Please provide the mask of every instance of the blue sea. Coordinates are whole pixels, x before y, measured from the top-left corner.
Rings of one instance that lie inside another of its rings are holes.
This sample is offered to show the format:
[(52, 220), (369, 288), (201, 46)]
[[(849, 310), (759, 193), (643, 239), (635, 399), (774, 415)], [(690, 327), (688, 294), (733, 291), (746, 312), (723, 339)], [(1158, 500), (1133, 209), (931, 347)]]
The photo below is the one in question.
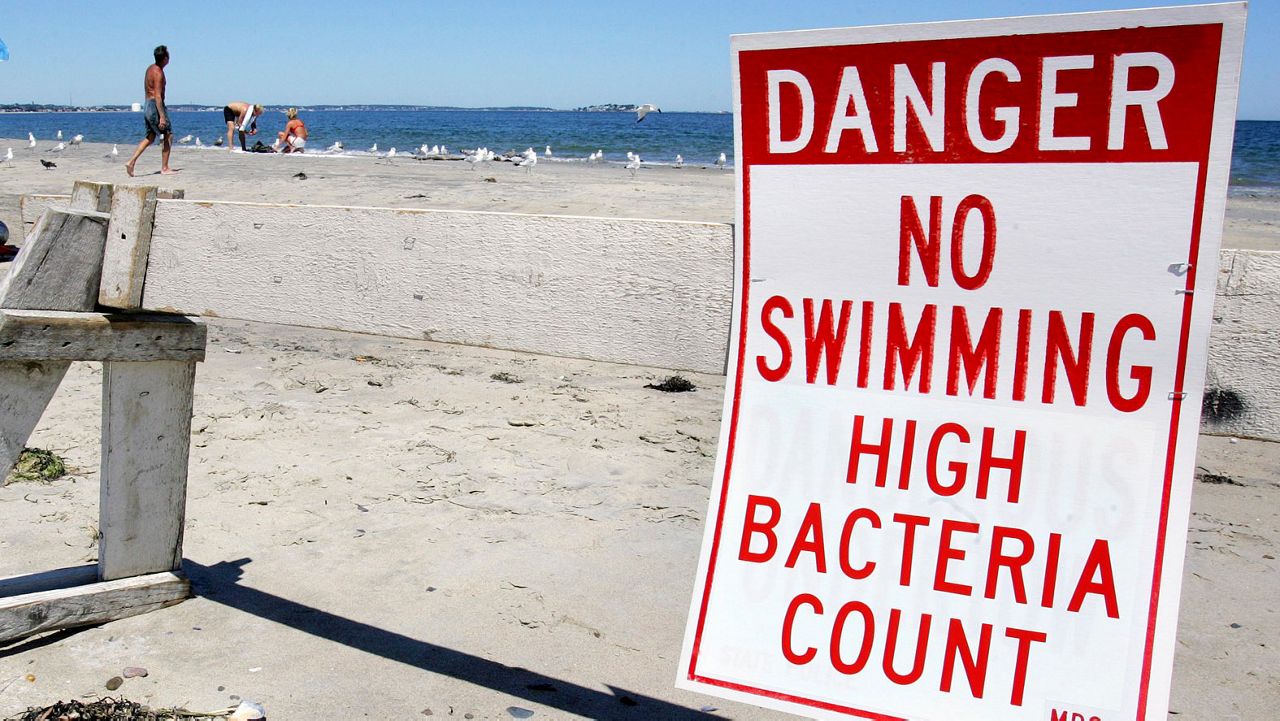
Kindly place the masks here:
[[(733, 116), (726, 113), (654, 113), (638, 124), (632, 113), (547, 111), (305, 111), (313, 149), (325, 148), (340, 140), (349, 154), (365, 153), (376, 142), (381, 153), (394, 146), (401, 152), (410, 152), (424, 144), (447, 146), (451, 153), (482, 146), (499, 153), (533, 147), (541, 154), (546, 146), (552, 146), (554, 160), (578, 161), (601, 149), (607, 162), (625, 163), (628, 151), (638, 153), (648, 164), (672, 163), (678, 153), (690, 164), (711, 164), (722, 153), (733, 159)], [(133, 144), (142, 136), (141, 114), (122, 112), (93, 113), (24, 113), (0, 114), (0, 137), (23, 138), (31, 131), (42, 141), (50, 141), (59, 129), (67, 139), (78, 132), (89, 142)], [(1231, 175), (1232, 193), (1280, 195), (1280, 121), (1241, 121), (1237, 123)], [(171, 115), (178, 135), (197, 135), (207, 144), (226, 134), (221, 112), (175, 112)], [(282, 113), (268, 112), (260, 123), (260, 138), (269, 142), (286, 122)]]
[[(627, 163), (627, 152), (637, 153), (649, 164), (671, 163), (679, 153), (688, 164), (711, 164), (724, 152), (731, 164), (733, 156), (733, 115), (726, 113), (654, 113), (637, 123), (635, 113), (548, 111), (331, 111), (302, 111), (310, 135), (309, 148), (322, 149), (339, 140), (349, 154), (365, 153), (375, 142), (381, 154), (393, 147), (403, 154), (423, 146), (445, 145), (453, 155), (482, 146), (499, 154), (533, 147), (541, 157), (546, 146), (552, 146), (553, 159), (580, 160), (601, 149), (607, 162)], [(66, 138), (83, 133), (85, 142), (136, 144), (143, 134), (142, 114), (126, 112), (97, 112), (89, 113), (0, 113), (0, 137), (21, 139), (32, 131), (40, 141), (51, 141), (59, 129)], [(207, 145), (226, 135), (222, 112), (174, 112), (170, 114), (177, 136), (196, 135)], [(247, 143), (260, 139), (269, 144), (286, 123), (283, 113), (268, 111), (259, 121), (259, 135)]]

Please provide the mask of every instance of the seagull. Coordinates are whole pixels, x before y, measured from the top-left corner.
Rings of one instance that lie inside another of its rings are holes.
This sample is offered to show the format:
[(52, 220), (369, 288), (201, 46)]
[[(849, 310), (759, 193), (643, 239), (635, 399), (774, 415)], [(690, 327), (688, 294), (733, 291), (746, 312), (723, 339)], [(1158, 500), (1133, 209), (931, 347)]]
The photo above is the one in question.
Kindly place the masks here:
[(442, 145), (441, 147), (440, 145), (440, 154), (446, 157), (449, 153), (448, 152), (447, 146)]
[(57, 167), (55, 163), (41, 159), (40, 160), (42, 166), (47, 169), (52, 169)]
[(682, 167), (684, 163), (684, 159), (683, 159), (682, 155), (678, 154), (675, 160), (675, 167)]
[(77, 134), (71, 139), (70, 144), (74, 146), (75, 145), (80, 145), (83, 141), (83, 134)]
[[(440, 146), (432, 146), (429, 152), (433, 155), (438, 155), (442, 154)], [(425, 149), (425, 144), (424, 147)]]
[(636, 154), (629, 150), (626, 154), (627, 158), (629, 162), (633, 161), (637, 158)]
[(199, 137), (195, 137), (195, 147), (204, 147), (204, 145)]
[(110, 156), (115, 157), (119, 155), (118, 146), (113, 144), (113, 147), (111, 151)]
[(180, 138), (178, 142), (181, 144), (187, 144), (191, 142), (193, 138), (192, 134), (188, 134)]
[(522, 155), (520, 159), (514, 161), (516, 165), (525, 168), (527, 173), (531, 172), (533, 166), (537, 164), (537, 156), (536, 152), (529, 148)]
[(28, 146), (27, 144), (28, 149), (33, 149), (37, 146), (37, 142), (33, 133), (29, 132), (28, 135)]
[(641, 122), (646, 116), (648, 114), (652, 112), (662, 112), (659, 108), (652, 104), (647, 103), (637, 107), (636, 110), (637, 118), (636, 123)]
[(723, 170), (726, 166), (727, 162), (726, 154), (722, 152), (714, 163)]
[(368, 152), (376, 154), (378, 149), (377, 143), (375, 142), (369, 150)]
[(214, 146), (217, 147), (222, 147), (224, 141), (222, 137), (220, 136), (215, 139)]
[(470, 164), (472, 170), (476, 169), (480, 163), (485, 162), (488, 158), (488, 152), (487, 148), (478, 148), (472, 153), (465, 155), (464, 160)]
[(425, 143), (419, 147), (417, 153), (423, 156), (427, 156), (431, 155), (431, 152)]
[(395, 157), (396, 153), (396, 149), (395, 147), (391, 147), (386, 155), (387, 158)]
[(335, 153), (343, 151), (343, 144), (339, 141), (335, 141), (326, 151)]
[(551, 157), (552, 155), (552, 151), (551, 146), (547, 145), (545, 148), (544, 156), (547, 157)]
[(60, 152), (64, 151), (66, 146), (63, 142), (59, 142), (55, 147), (45, 152)]
[(64, 140), (63, 139), (63, 134), (61, 130), (58, 130), (56, 134), (56, 139), (60, 141)]
[(14, 158), (13, 150), (10, 146), (7, 150), (4, 160), (11, 165)]
[(635, 177), (636, 172), (641, 166), (642, 162), (639, 155), (634, 155), (630, 153), (631, 161), (624, 167), (631, 171), (632, 177)]

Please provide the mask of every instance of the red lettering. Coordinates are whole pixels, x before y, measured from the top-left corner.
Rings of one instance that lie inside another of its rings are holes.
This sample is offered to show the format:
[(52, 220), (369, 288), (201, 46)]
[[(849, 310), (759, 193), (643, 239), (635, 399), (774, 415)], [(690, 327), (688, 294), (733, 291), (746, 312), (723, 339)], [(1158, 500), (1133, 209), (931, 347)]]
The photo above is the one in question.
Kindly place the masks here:
[(950, 620), (945, 648), (940, 690), (947, 693), (951, 692), (955, 661), (960, 657), (969, 685), (971, 694), (975, 699), (983, 697), (993, 626), (989, 624), (981, 624), (977, 653), (973, 652), (969, 644), (961, 621), (954, 618)]
[[(974, 194), (964, 198), (956, 209), (953, 222), (951, 242), (951, 253), (952, 273), (957, 285), (966, 290), (976, 290), (985, 284), (989, 278), (993, 268), (996, 240), (996, 222), (994, 210), (989, 200), (983, 196)], [(966, 274), (963, 265), (963, 237), (968, 214), (973, 210), (977, 210), (983, 221), (983, 248), (978, 271), (972, 276)]]
[[(851, 601), (841, 607), (835, 619), (831, 641), (830, 654), (833, 667), (841, 673), (848, 675), (856, 674), (862, 670), (869, 659), (874, 638), (874, 619), (870, 608), (861, 602)], [(862, 617), (863, 626), (862, 641), (858, 656), (852, 663), (844, 662), (841, 652), (844, 629), (847, 617), (855, 611)]]
[(954, 306), (952, 316), (950, 347), (948, 364), (947, 395), (958, 395), (960, 373), (962, 366), (970, 396), (974, 395), (980, 375), (984, 375), (983, 398), (995, 399), (999, 356), (999, 342), (1002, 319), (1002, 309), (993, 307), (989, 310), (977, 343), (972, 343), (965, 308), (961, 306)]
[(942, 522), (938, 556), (935, 572), (934, 589), (940, 592), (945, 592), (967, 596), (972, 594), (972, 586), (948, 581), (946, 577), (948, 564), (953, 560), (962, 561), (967, 555), (963, 549), (953, 547), (952, 542), (953, 533), (965, 533), (978, 534), (979, 528), (977, 523), (950, 520), (946, 519)]
[(1130, 330), (1136, 329), (1140, 331), (1143, 340), (1150, 341), (1155, 340), (1156, 336), (1154, 327), (1150, 320), (1141, 314), (1130, 314), (1122, 317), (1114, 329), (1108, 346), (1107, 357), (1107, 388), (1108, 398), (1114, 408), (1122, 412), (1135, 412), (1144, 406), (1149, 397), (1153, 371), (1150, 366), (1133, 366), (1130, 371), (1130, 378), (1137, 382), (1137, 389), (1131, 397), (1125, 397), (1120, 388), (1120, 357), (1125, 335)]
[(883, 663), (883, 668), (887, 678), (898, 685), (909, 685), (917, 681), (923, 673), (926, 656), (928, 635), (932, 617), (930, 614), (922, 614), (913, 655), (913, 664), (910, 671), (905, 674), (898, 673), (894, 667), (893, 661), (897, 653), (899, 626), (901, 622), (901, 610), (894, 608), (890, 612)]
[(1016, 706), (1021, 706), (1023, 702), (1024, 691), (1030, 652), (1030, 644), (1034, 642), (1042, 643), (1048, 640), (1046, 633), (1024, 630), (1011, 627), (1005, 630), (1006, 637), (1018, 640), (1018, 647), (1011, 696), (1011, 703)]
[(930, 521), (928, 517), (900, 513), (893, 516), (893, 522), (902, 524), (904, 528), (903, 532), (902, 559), (900, 574), (900, 586), (908, 586), (910, 579), (916, 532), (917, 527), (929, 525)]
[[(739, 560), (749, 562), (761, 563), (769, 561), (777, 550), (778, 542), (774, 529), (781, 517), (780, 505), (777, 500), (766, 496), (748, 495), (743, 530), (740, 546)], [(764, 535), (766, 542), (766, 549), (762, 552), (751, 552), (752, 537), (756, 534)], [(755, 519), (757, 508), (762, 506), (769, 509), (770, 515), (768, 521), (760, 522)]]
[[(1107, 540), (1098, 539), (1094, 542), (1068, 607), (1068, 611), (1077, 612), (1081, 609), (1086, 595), (1097, 594), (1103, 598), (1108, 618), (1119, 618), (1115, 584)], [(1098, 580), (1093, 580), (1096, 574)]]
[(841, 301), (839, 322), (834, 333), (832, 332), (833, 316), (832, 302), (824, 298), (815, 327), (814, 304), (812, 298), (804, 298), (803, 303), (805, 331), (806, 373), (807, 382), (812, 384), (816, 380), (818, 367), (825, 353), (827, 359), (826, 368), (826, 380), (828, 385), (835, 385), (839, 374), (852, 308), (852, 301)]
[(942, 196), (931, 196), (930, 201), (930, 229), (926, 239), (914, 198), (905, 195), (901, 197), (900, 214), (900, 242), (898, 284), (903, 286), (910, 285), (910, 253), (913, 245), (919, 257), (929, 287), (938, 287), (940, 263), (940, 242), (942, 218)]
[(892, 428), (893, 422), (891, 418), (883, 418), (880, 444), (862, 442), (864, 416), (855, 414), (852, 433), (850, 454), (846, 481), (851, 484), (856, 483), (858, 468), (861, 456), (865, 454), (876, 456), (878, 460), (877, 465), (875, 486), (880, 487), (885, 487), (889, 463), (889, 447), (892, 435)]
[[(1008, 568), (1015, 599), (1018, 603), (1027, 604), (1027, 598), (1023, 574), (1022, 570), (1034, 555), (1034, 542), (1030, 534), (1021, 529), (994, 525), (985, 585), (984, 596), (988, 599), (995, 599), (1000, 568)], [(1004, 553), (1004, 541), (1015, 538), (1021, 545), (1021, 550), (1016, 554), (1012, 555)]]
[(980, 457), (976, 496), (981, 499), (987, 499), (990, 477), (992, 469), (1001, 469), (1009, 471), (1009, 489), (1007, 497), (1009, 503), (1018, 503), (1020, 494), (1020, 486), (1026, 441), (1026, 430), (1015, 430), (1013, 448), (1010, 457), (998, 457), (994, 455), (994, 442), (995, 428), (985, 427), (983, 431), (982, 449)]
[(926, 465), (928, 485), (938, 495), (948, 497), (957, 494), (964, 486), (966, 477), (967, 465), (960, 461), (951, 461), (947, 466), (954, 476), (951, 485), (944, 485), (939, 481), (937, 473), (939, 448), (943, 440), (949, 435), (955, 435), (962, 444), (967, 444), (971, 438), (964, 427), (956, 423), (947, 422), (941, 425), (934, 431), (929, 444)]
[(807, 647), (802, 653), (797, 653), (793, 650), (792, 635), (792, 629), (796, 615), (800, 607), (806, 605), (811, 607), (817, 615), (821, 615), (823, 611), (822, 603), (817, 597), (811, 594), (800, 594), (794, 598), (789, 605), (783, 620), (781, 643), (782, 652), (785, 658), (794, 665), (804, 665), (813, 660), (818, 650), (813, 647)]
[(813, 502), (809, 507), (797, 533), (796, 539), (785, 563), (786, 568), (794, 568), (801, 552), (809, 552), (814, 554), (815, 567), (817, 572), (826, 573), (825, 548), (822, 526), (821, 507), (819, 503)]
[(785, 333), (774, 324), (771, 316), (774, 310), (781, 310), (784, 318), (790, 319), (794, 315), (792, 306), (787, 299), (781, 296), (775, 295), (766, 300), (761, 311), (761, 324), (766, 334), (777, 343), (781, 354), (781, 358), (776, 368), (769, 368), (767, 358), (762, 355), (757, 356), (756, 362), (758, 371), (766, 381), (775, 382), (782, 380), (789, 372), (792, 360), (791, 347)]
[(1050, 311), (1046, 344), (1042, 401), (1047, 404), (1052, 403), (1055, 397), (1056, 365), (1060, 364), (1065, 372), (1075, 404), (1079, 406), (1085, 406), (1087, 395), (1094, 313), (1082, 313), (1079, 336), (1079, 353), (1073, 350), (1067, 332), (1062, 311)]
[(1050, 533), (1049, 542), (1046, 554), (1046, 565), (1043, 585), (1042, 589), (1041, 606), (1045, 608), (1052, 608), (1054, 602), (1062, 536), (1057, 533)]
[(884, 384), (886, 390), (894, 390), (898, 366), (902, 365), (904, 389), (909, 388), (916, 371), (920, 372), (919, 392), (928, 393), (931, 387), (933, 352), (936, 323), (936, 305), (927, 303), (923, 308), (912, 339), (908, 341), (905, 320), (901, 304), (895, 302), (890, 304), (886, 348)]
[(862, 323), (860, 331), (860, 351), (857, 384), (858, 388), (867, 388), (869, 380), (872, 337), (874, 316), (874, 301), (863, 301), (862, 306)]
[(867, 520), (874, 529), (881, 529), (881, 521), (878, 515), (870, 509), (864, 508), (858, 508), (848, 515), (842, 529), (840, 544), (840, 560), (841, 569), (847, 577), (857, 580), (866, 578), (874, 571), (876, 563), (872, 561), (867, 561), (858, 569), (853, 568), (850, 557), (851, 538), (854, 527), (859, 520)]
[(1023, 309), (1019, 311), (1017, 342), (1016, 347), (1014, 381), (1012, 393), (1013, 400), (1022, 401), (1026, 399), (1026, 388), (1029, 369), (1029, 354), (1032, 313), (1029, 309)]

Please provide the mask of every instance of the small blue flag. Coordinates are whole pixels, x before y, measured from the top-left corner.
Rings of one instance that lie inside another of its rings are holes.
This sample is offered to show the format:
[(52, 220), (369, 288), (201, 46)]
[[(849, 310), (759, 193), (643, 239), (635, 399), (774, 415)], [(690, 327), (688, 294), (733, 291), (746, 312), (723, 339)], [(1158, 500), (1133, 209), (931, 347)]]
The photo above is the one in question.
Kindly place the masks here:
[(0, 61), (7, 61), (9, 58), (7, 47), (1, 39), (0, 41)]

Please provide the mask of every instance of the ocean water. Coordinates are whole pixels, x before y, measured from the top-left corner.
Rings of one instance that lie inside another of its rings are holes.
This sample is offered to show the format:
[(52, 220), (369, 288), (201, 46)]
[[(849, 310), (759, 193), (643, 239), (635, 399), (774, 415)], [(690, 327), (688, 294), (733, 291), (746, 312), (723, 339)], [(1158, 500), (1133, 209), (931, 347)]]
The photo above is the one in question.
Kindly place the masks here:
[[(320, 150), (340, 140), (350, 154), (366, 153), (375, 142), (382, 153), (395, 146), (399, 152), (411, 152), (422, 144), (447, 146), (451, 153), (482, 146), (499, 153), (533, 147), (541, 153), (550, 144), (554, 161), (579, 162), (598, 149), (604, 151), (606, 161), (625, 164), (627, 152), (636, 152), (648, 163), (671, 163), (679, 153), (688, 164), (711, 164), (723, 152), (733, 162), (733, 117), (726, 113), (652, 113), (640, 124), (631, 113), (546, 111), (315, 111), (302, 114), (311, 134), (311, 148)], [(0, 137), (23, 138), (32, 131), (40, 141), (51, 141), (59, 128), (67, 139), (79, 132), (87, 141), (132, 145), (143, 135), (141, 114), (112, 111), (108, 113), (26, 113), (0, 114)], [(1239, 121), (1236, 128), (1231, 175), (1232, 194), (1280, 195), (1280, 121)], [(178, 135), (194, 134), (207, 144), (226, 134), (221, 112), (175, 112), (171, 115)], [(286, 123), (282, 113), (268, 112), (259, 123), (263, 142), (271, 142)]]
[[(547, 145), (553, 149), (553, 159), (580, 160), (601, 149), (607, 162), (627, 163), (627, 152), (637, 152), (647, 164), (671, 163), (679, 153), (688, 164), (711, 164), (724, 152), (730, 164), (734, 155), (732, 114), (666, 112), (648, 115), (643, 122), (636, 122), (634, 113), (543, 111), (334, 111), (302, 112), (309, 132), (309, 149), (323, 149), (340, 140), (349, 153), (365, 153), (376, 142), (380, 154), (395, 146), (398, 153), (408, 153), (422, 146), (446, 145), (451, 153), (484, 146), (497, 153), (533, 147), (541, 157)], [(52, 141), (59, 128), (66, 138), (83, 133), (86, 142), (136, 144), (144, 133), (141, 113), (103, 112), (99, 113), (26, 113), (0, 114), (0, 137), (23, 138), (32, 131), (39, 141)], [(222, 112), (175, 111), (170, 115), (178, 138), (192, 133), (206, 144), (226, 135)], [(250, 145), (259, 138), (269, 145), (287, 121), (282, 113), (269, 111), (259, 120), (259, 135), (246, 141)]]

